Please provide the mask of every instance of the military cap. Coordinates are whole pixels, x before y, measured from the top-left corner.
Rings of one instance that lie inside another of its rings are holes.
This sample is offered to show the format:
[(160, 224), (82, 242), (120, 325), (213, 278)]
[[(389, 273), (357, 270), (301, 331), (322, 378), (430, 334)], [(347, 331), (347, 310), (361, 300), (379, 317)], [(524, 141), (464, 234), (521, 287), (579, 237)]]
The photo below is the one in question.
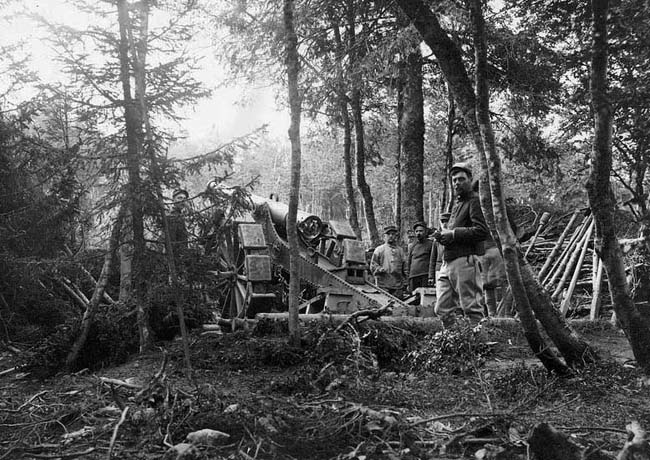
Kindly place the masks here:
[(385, 227), (384, 228), (384, 234), (390, 233), (393, 232), (397, 233), (398, 231), (397, 227), (394, 225), (389, 225)]
[(413, 228), (414, 231), (417, 227), (423, 227), (426, 231), (427, 227), (426, 223), (422, 221), (419, 221), (414, 223), (412, 228)]
[(451, 168), (449, 174), (452, 175), (456, 172), (461, 171), (465, 172), (468, 176), (468, 177), (472, 177), (472, 172), (471, 168), (469, 164), (465, 162), (458, 162), (460, 163), (455, 163)]

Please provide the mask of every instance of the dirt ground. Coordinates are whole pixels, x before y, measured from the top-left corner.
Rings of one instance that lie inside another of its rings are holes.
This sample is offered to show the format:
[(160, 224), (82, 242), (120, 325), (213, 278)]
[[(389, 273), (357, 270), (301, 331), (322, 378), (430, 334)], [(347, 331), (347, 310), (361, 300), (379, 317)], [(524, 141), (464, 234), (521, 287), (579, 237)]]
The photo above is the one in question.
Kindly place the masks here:
[[(191, 350), (193, 371), (190, 379), (184, 371), (181, 341), (166, 342), (154, 351), (134, 358), (121, 366), (38, 381), (16, 371), (0, 377), (0, 459), (108, 459), (139, 459), (174, 458), (168, 447), (183, 442), (188, 433), (208, 428), (225, 434), (213, 443), (200, 445), (189, 458), (224, 459), (444, 459), (460, 458), (529, 459), (528, 438), (535, 424), (549, 422), (588, 453), (599, 449), (604, 458), (614, 458), (626, 440), (626, 425), (633, 420), (650, 429), (650, 388), (642, 385), (641, 374), (634, 368), (631, 351), (623, 334), (606, 323), (574, 326), (603, 356), (602, 364), (589, 366), (564, 379), (549, 374), (533, 358), (518, 328), (484, 327), (485, 357), (468, 359), (465, 367), (452, 372), (396, 371), (359, 349), (341, 361), (290, 348), (281, 336), (238, 333), (213, 336), (192, 335)], [(12, 366), (12, 356), (5, 354), (0, 358), (0, 371)]]

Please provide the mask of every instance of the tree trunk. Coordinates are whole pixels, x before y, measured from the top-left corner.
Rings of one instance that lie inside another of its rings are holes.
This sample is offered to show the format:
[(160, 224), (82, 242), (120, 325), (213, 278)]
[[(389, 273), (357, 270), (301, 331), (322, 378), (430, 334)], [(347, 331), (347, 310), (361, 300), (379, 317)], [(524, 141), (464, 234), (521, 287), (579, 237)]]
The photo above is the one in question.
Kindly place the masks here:
[(298, 234), (296, 225), (300, 187), (301, 152), (300, 137), (301, 99), (298, 86), (299, 70), (299, 57), (297, 49), (297, 38), (294, 26), (294, 0), (284, 0), (284, 15), (285, 37), (286, 63), (288, 79), (288, 91), (291, 119), (288, 135), (291, 143), (291, 184), (287, 224), (287, 233), (290, 250), (290, 279), (289, 302), (289, 342), (295, 346), (300, 346), (300, 333), (298, 313), (300, 286)]
[(582, 337), (571, 328), (558, 308), (555, 308), (548, 292), (542, 288), (532, 267), (525, 259), (522, 251), (518, 249), (518, 254), (520, 269), (527, 295), (536, 317), (543, 326), (550, 338), (564, 358), (569, 366), (579, 366), (585, 363), (592, 362), (597, 359), (597, 354)]
[[(132, 20), (134, 27), (130, 28), (128, 37), (130, 45), (135, 86), (134, 90), (135, 98), (139, 106), (139, 111), (144, 127), (143, 139), (147, 139), (143, 145), (143, 151), (150, 161), (151, 177), (157, 198), (160, 215), (163, 225), (164, 237), (169, 274), (171, 281), (175, 307), (180, 329), (184, 354), (185, 371), (190, 375), (192, 370), (189, 348), (189, 339), (183, 309), (185, 302), (178, 272), (170, 231), (170, 225), (165, 210), (163, 195), (161, 189), (162, 178), (155, 151), (155, 140), (150, 122), (146, 94), (146, 61), (148, 50), (148, 27), (150, 10), (148, 0), (143, 0), (137, 4), (138, 9)], [(137, 29), (137, 37), (133, 33), (133, 29)]]
[(139, 103), (132, 97), (129, 47), (130, 21), (127, 0), (118, 0), (117, 5), (120, 39), (119, 46), (120, 78), (122, 86), (124, 101), (124, 112), (126, 132), (127, 150), (128, 194), (133, 234), (133, 298), (137, 311), (137, 318), (140, 337), (140, 352), (150, 348), (152, 339), (148, 316), (148, 308), (145, 302), (145, 292), (146, 288), (144, 268), (145, 252), (144, 226), (140, 169), (141, 165), (142, 139), (142, 116), (139, 109)]
[(400, 127), (402, 149), (401, 172), (402, 210), (401, 214), (402, 220), (407, 228), (417, 221), (424, 221), (423, 199), (424, 193), (424, 101), (422, 87), (423, 82), (422, 67), (422, 57), (418, 46), (415, 46), (406, 57), (406, 64), (404, 68), (404, 99), (402, 116), (399, 123)]
[(594, 119), (594, 139), (592, 151), (591, 168), (587, 188), (590, 204), (596, 224), (596, 249), (603, 261), (607, 276), (612, 301), (617, 318), (630, 343), (637, 362), (646, 374), (650, 374), (650, 324), (639, 312), (632, 299), (626, 278), (620, 246), (616, 234), (616, 225), (614, 221), (615, 199), (612, 192), (610, 181), (612, 162), (612, 110), (608, 94), (607, 71), (608, 47), (607, 26), (608, 0), (592, 0), (593, 30), (591, 81), (591, 90)]
[(445, 170), (443, 171), (442, 182), (441, 204), (439, 212), (441, 213), (451, 209), (452, 201), (452, 190), (449, 177), (449, 172), (454, 163), (453, 148), (453, 140), (455, 132), (455, 126), (456, 114), (454, 96), (448, 84), (447, 85), (448, 101), (446, 134), (444, 155), (445, 161)]
[(366, 227), (368, 235), (374, 247), (382, 243), (377, 228), (374, 210), (373, 199), (370, 187), (366, 180), (365, 173), (365, 156), (364, 133), (362, 114), (360, 91), (355, 89), (352, 95), (352, 106), (355, 131), (355, 145), (356, 177), (357, 183), (363, 202), (365, 214)]
[(362, 238), (362, 233), (360, 228), (354, 188), (353, 181), (353, 163), (351, 150), (352, 146), (352, 129), (348, 106), (348, 99), (345, 93), (345, 85), (343, 77), (343, 67), (344, 51), (338, 23), (334, 23), (333, 28), (335, 41), (337, 62), (337, 84), (339, 93), (338, 96), (342, 125), (343, 125), (343, 157), (345, 176), (345, 188), (348, 207), (348, 220), (358, 240)]
[(406, 241), (405, 236), (405, 232), (402, 223), (402, 137), (402, 128), (400, 123), (402, 118), (404, 108), (403, 79), (401, 66), (400, 68), (396, 84), (397, 88), (397, 102), (396, 106), (397, 126), (397, 137), (395, 157), (395, 172), (396, 176), (395, 185), (394, 210), (395, 220), (395, 224), (400, 230), (403, 240)]
[[(377, 229), (372, 196), (370, 187), (366, 180), (365, 173), (365, 150), (362, 100), (361, 85), (361, 79), (358, 74), (352, 77), (353, 86), (350, 103), (352, 110), (355, 133), (355, 142), (356, 180), (363, 202), (366, 226), (369, 237), (373, 246), (377, 246), (381, 243), (381, 239)], [(356, 35), (356, 23), (355, 18), (354, 1), (348, 0), (347, 5), (347, 11), (350, 63), (352, 70), (357, 74), (361, 73), (360, 69), (361, 53), (357, 50)]]
[(476, 118), (483, 142), (485, 159), (482, 163), (487, 166), (490, 194), (491, 205), (505, 266), (506, 275), (514, 297), (522, 326), (527, 340), (532, 350), (547, 369), (562, 373), (568, 372), (567, 368), (547, 346), (538, 328), (522, 278), (517, 253), (517, 241), (508, 220), (501, 183), (501, 162), (496, 150), (495, 142), (489, 112), (489, 89), (487, 83), (487, 61), (486, 38), (481, 0), (471, 0), (470, 7), (473, 29), (475, 56), (476, 104)]
[(352, 149), (351, 123), (349, 115), (347, 102), (342, 102), (341, 106), (343, 122), (344, 135), (343, 156), (345, 175), (345, 185), (348, 208), (349, 213), (348, 218), (350, 224), (358, 240), (362, 238), (361, 228), (359, 222), (355, 193), (353, 182), (353, 161), (351, 147)]
[(126, 305), (133, 294), (132, 287), (133, 240), (133, 236), (130, 211), (126, 210), (122, 220), (121, 239), (121, 243), (119, 247), (120, 267), (120, 281), (119, 302)]
[[(398, 0), (399, 7), (409, 16), (427, 44), (436, 56), (441, 69), (453, 94), (466, 126), (472, 137), (479, 153), (479, 158), (483, 172), (481, 179), (484, 185), (490, 183), (490, 187), (485, 186), (481, 187), (481, 202), (485, 217), (491, 232), (496, 233), (495, 216), (492, 207), (492, 193), (499, 201), (503, 201), (499, 177), (495, 175), (495, 184), (491, 184), (487, 177), (488, 167), (482, 134), (477, 122), (476, 113), (476, 99), (472, 85), (462, 60), (462, 56), (458, 47), (442, 29), (436, 17), (422, 0)], [(567, 336), (568, 326), (554, 330), (549, 330), (557, 325), (542, 322), (547, 315), (537, 315), (550, 336), (563, 337), (562, 343), (574, 343), (571, 336)], [(512, 277), (522, 276), (517, 273), (518, 260), (509, 249), (507, 256)], [(500, 209), (497, 216), (501, 221), (498, 226), (506, 232), (509, 225), (506, 217), (505, 210)], [(583, 346), (578, 346), (575, 350), (559, 349), (562, 354), (570, 357), (585, 350)], [(548, 313), (556, 307), (551, 303), (536, 305), (536, 309), (542, 310)], [(562, 365), (558, 359), (551, 364), (558, 367)], [(531, 344), (536, 353), (539, 349), (539, 345)], [(532, 302), (527, 299), (521, 301), (530, 306)], [(517, 294), (522, 295), (521, 286), (519, 284)], [(532, 282), (538, 287), (538, 282), (533, 278)], [(524, 285), (526, 296), (530, 292)], [(551, 361), (545, 360), (544, 364), (548, 366)], [(484, 122), (489, 125), (489, 118)], [(487, 109), (486, 101), (482, 102)], [(493, 139), (487, 141), (493, 144)], [(531, 329), (530, 333), (535, 334)]]

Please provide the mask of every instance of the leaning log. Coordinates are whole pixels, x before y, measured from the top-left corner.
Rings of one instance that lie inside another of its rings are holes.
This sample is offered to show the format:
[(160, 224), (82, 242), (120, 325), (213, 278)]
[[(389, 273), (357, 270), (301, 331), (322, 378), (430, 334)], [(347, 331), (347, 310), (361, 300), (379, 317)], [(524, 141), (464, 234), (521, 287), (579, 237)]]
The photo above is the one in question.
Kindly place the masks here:
[(545, 262), (538, 275), (539, 280), (543, 280), (546, 276), (551, 267), (551, 265), (555, 260), (556, 256), (560, 253), (563, 244), (569, 232), (578, 216), (581, 211), (575, 211), (572, 215), (567, 225), (559, 238), (555, 244), (551, 252), (547, 257)]

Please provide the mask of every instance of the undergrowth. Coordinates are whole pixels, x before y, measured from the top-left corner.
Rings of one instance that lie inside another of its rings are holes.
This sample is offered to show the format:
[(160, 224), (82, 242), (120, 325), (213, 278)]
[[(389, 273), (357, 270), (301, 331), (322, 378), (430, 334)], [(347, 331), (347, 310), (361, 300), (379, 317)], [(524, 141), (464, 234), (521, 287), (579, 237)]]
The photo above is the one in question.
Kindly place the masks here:
[(481, 325), (473, 326), (467, 321), (459, 320), (454, 325), (427, 337), (422, 345), (404, 356), (404, 362), (405, 368), (414, 373), (441, 373), (460, 374), (471, 373), (484, 364), (486, 359), (491, 353), (489, 346), (485, 343), (485, 336)]
[[(78, 359), (70, 370), (77, 370), (87, 368), (93, 370), (123, 362), (131, 355), (138, 351), (138, 334), (135, 322), (130, 315), (126, 315), (116, 306), (100, 305), (90, 329), (86, 342), (80, 351)], [(54, 375), (65, 368), (65, 361), (74, 341), (79, 336), (79, 321), (69, 321), (56, 327), (54, 332), (45, 337), (26, 353), (22, 367), (36, 377), (43, 378)]]

